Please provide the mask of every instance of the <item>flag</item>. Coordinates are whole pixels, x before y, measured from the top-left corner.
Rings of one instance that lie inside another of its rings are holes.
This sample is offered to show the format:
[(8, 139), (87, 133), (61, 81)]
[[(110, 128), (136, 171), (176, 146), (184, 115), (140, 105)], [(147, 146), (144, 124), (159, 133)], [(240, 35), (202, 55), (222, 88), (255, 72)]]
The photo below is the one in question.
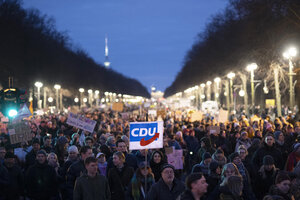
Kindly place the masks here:
[(26, 104), (23, 105), (23, 106), (19, 111), (17, 115), (13, 120), (14, 121), (22, 120), (22, 119), (32, 116), (32, 114), (28, 108)]
[(29, 111), (30, 111), (32, 115), (33, 113), (33, 101), (30, 101)]

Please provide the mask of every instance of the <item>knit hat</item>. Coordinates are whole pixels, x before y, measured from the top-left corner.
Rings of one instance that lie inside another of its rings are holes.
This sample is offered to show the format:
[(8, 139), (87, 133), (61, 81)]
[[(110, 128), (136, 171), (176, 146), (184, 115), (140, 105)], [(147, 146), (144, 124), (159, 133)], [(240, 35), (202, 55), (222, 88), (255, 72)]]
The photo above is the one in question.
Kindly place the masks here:
[(278, 140), (279, 136), (281, 133), (281, 131), (275, 131), (274, 134), (275, 139)]
[(161, 172), (163, 172), (164, 169), (169, 168), (173, 169), (174, 172), (175, 170), (175, 169), (173, 165), (168, 164), (164, 164), (161, 168)]
[(42, 149), (43, 150), (39, 150), (37, 153), (38, 156), (38, 154), (42, 154), (46, 156), (47, 156), (47, 155), (46, 151)]
[(276, 184), (282, 183), (281, 182), (286, 180), (290, 180), (290, 177), (289, 177), (287, 172), (281, 171), (277, 174), (275, 181), (275, 185)]
[(234, 162), (232, 161), (237, 157), (239, 157), (239, 153), (237, 152), (233, 152), (235, 153), (230, 154), (228, 158), (229, 158), (230, 162)]
[(214, 161), (210, 163), (209, 167), (210, 171), (211, 171), (215, 172), (216, 170), (219, 166), (220, 165), (216, 162)]
[(140, 162), (142, 163), (139, 163), (138, 167), (142, 169), (150, 166), (145, 162)]
[(211, 158), (211, 154), (209, 152), (205, 152), (202, 156), (202, 160), (207, 160), (205, 159)]
[(274, 164), (274, 160), (272, 156), (268, 155), (267, 155), (263, 157), (263, 165), (273, 165)]
[(34, 138), (32, 141), (32, 144), (40, 144), (40, 140), (38, 138)]
[(66, 137), (64, 136), (60, 136), (57, 141), (57, 144), (62, 145), (66, 144), (68, 141)]
[(79, 153), (78, 148), (74, 145), (70, 146), (68, 149), (68, 153), (73, 152), (75, 152), (77, 155)]

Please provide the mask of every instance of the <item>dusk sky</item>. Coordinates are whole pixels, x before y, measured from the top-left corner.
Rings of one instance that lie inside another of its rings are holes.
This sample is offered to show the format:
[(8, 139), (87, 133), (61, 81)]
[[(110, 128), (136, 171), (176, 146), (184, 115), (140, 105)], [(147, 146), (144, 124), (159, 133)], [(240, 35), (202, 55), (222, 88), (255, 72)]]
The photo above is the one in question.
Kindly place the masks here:
[(124, 75), (138, 80), (150, 90), (151, 84), (158, 89), (164, 91), (174, 80), (177, 74), (182, 68), (186, 53), (197, 39), (197, 35), (203, 31), (206, 24), (210, 21), (211, 17), (224, 9), (227, 4), (227, 0), (89, 0), (85, 1), (79, 0), (24, 0), (24, 8), (35, 8), (39, 10), (44, 14), (55, 19), (57, 30), (68, 34), (71, 39), (72, 44), (84, 50), (98, 63), (104, 64), (104, 57), (105, 35), (108, 35), (109, 51), (109, 57), (111, 64), (111, 68)]

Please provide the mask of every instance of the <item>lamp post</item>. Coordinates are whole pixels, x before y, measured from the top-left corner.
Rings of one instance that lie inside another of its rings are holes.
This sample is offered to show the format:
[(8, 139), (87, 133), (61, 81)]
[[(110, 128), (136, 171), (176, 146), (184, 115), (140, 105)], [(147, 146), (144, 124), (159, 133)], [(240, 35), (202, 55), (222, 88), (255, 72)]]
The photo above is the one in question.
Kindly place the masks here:
[(252, 102), (251, 100), (252, 106), (252, 112), (254, 111), (255, 103), (255, 93), (254, 78), (254, 70), (258, 69), (256, 68), (258, 67), (256, 63), (253, 63), (249, 64), (246, 68), (246, 70), (250, 72), (251, 76), (251, 98)]
[(210, 101), (211, 99), (211, 86), (212, 82), (211, 81), (207, 81), (206, 83), (207, 87), (207, 92), (206, 97), (207, 95), (207, 100)]
[(95, 95), (96, 103), (95, 101), (96, 107), (98, 107), (99, 103), (99, 92), (100, 94), (99, 90), (95, 90)]
[(79, 88), (80, 96), (80, 107), (84, 106), (83, 105), (83, 96), (84, 88)]
[(235, 73), (231, 72), (227, 74), (227, 78), (230, 80), (229, 91), (230, 94), (226, 94), (229, 95), (230, 95), (230, 105), (234, 104), (233, 103), (233, 78), (235, 77)]
[(296, 56), (297, 54), (297, 49), (293, 47), (290, 48), (286, 51), (283, 53), (284, 58), (288, 59), (289, 63), (289, 85), (290, 101), (290, 109), (293, 110), (294, 104), (294, 92), (293, 79), (293, 75), (295, 75), (295, 73), (293, 73), (293, 68), (292, 57)]
[(221, 80), (219, 77), (216, 77), (214, 80), (215, 85), (214, 83), (215, 88), (214, 86), (215, 90), (215, 91), (214, 94), (215, 92), (214, 98), (217, 103), (220, 101), (218, 101), (219, 99), (219, 87)]
[(37, 88), (37, 97), (38, 105), (38, 109), (41, 109), (40, 94), (40, 89), (43, 85), (44, 84), (40, 82), (36, 82), (35, 85)]
[(89, 96), (88, 94), (88, 102), (90, 106), (91, 107), (92, 107), (92, 103), (93, 99), (92, 100), (93, 96), (92, 98), (93, 94), (93, 90), (91, 89), (89, 89), (88, 92)]
[(58, 111), (60, 109), (59, 102), (59, 91), (61, 88), (62, 87), (58, 84), (56, 84), (55, 83), (54, 88), (56, 91), (56, 107)]

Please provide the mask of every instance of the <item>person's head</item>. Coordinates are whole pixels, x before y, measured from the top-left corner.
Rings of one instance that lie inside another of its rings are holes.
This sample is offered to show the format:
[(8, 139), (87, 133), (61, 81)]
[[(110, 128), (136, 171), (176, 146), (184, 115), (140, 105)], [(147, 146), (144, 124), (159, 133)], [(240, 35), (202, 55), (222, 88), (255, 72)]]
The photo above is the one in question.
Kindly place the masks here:
[(138, 167), (139, 167), (139, 171), (142, 176), (145, 177), (149, 175), (147, 174), (150, 174), (152, 172), (150, 166), (145, 162), (141, 162)]
[(222, 178), (227, 177), (229, 177), (233, 175), (240, 175), (239, 171), (238, 170), (238, 169), (234, 163), (228, 163), (224, 165), (222, 172)]
[(238, 152), (235, 152), (229, 155), (229, 157), (230, 162), (231, 162), (238, 166), (239, 165), (243, 162), (242, 161)]
[(49, 163), (57, 163), (58, 159), (56, 154), (52, 152), (50, 154), (49, 152), (47, 159)]
[(81, 159), (84, 160), (88, 157), (91, 157), (93, 155), (92, 150), (90, 146), (85, 146), (81, 147), (80, 151)]
[(267, 134), (265, 137), (265, 141), (266, 145), (271, 147), (271, 145), (272, 147), (275, 142), (274, 138), (272, 134)]
[(244, 160), (248, 154), (247, 148), (243, 145), (241, 145), (238, 147), (238, 151), (237, 151), (241, 159)]
[(209, 152), (205, 152), (202, 156), (202, 161), (203, 161), (205, 165), (209, 165), (210, 164), (212, 160), (211, 155)]
[(99, 163), (103, 163), (102, 164), (106, 162), (106, 158), (104, 153), (100, 152), (99, 152), (96, 157), (97, 158)]
[(280, 131), (275, 131), (274, 133), (274, 137), (276, 141), (284, 142), (284, 134)]
[(247, 139), (248, 137), (248, 133), (245, 131), (244, 130), (241, 134), (241, 139)]
[(87, 157), (84, 162), (86, 170), (87, 170), (89, 176), (90, 175), (96, 175), (98, 169), (97, 160), (95, 157)]
[(12, 153), (11, 152), (7, 152), (5, 155), (4, 160), (4, 164), (5, 162), (6, 167), (10, 168), (14, 166), (15, 164), (15, 160), (16, 156)]
[(38, 138), (34, 138), (32, 142), (32, 146), (34, 151), (36, 152), (40, 150), (40, 142)]
[(268, 155), (267, 155), (263, 157), (263, 165), (265, 170), (267, 171), (271, 171), (274, 167), (274, 160), (272, 156)]
[(262, 132), (260, 130), (256, 130), (255, 132), (255, 136), (261, 138), (262, 138)]
[(186, 186), (191, 192), (197, 196), (203, 196), (207, 191), (207, 189), (208, 185), (204, 176), (202, 173), (191, 173), (186, 179)]
[(214, 153), (217, 160), (222, 160), (224, 156), (224, 151), (223, 150), (219, 148), (220, 149), (217, 149), (215, 153)]
[(46, 152), (44, 150), (40, 150), (37, 152), (36, 159), (39, 164), (44, 164), (46, 162), (47, 156)]
[(209, 174), (210, 174), (214, 173), (220, 175), (221, 173), (221, 168), (219, 164), (217, 162), (213, 161), (209, 164)]
[(173, 180), (174, 180), (175, 176), (174, 174), (175, 170), (174, 166), (173, 166), (169, 164), (166, 164), (162, 166), (161, 173), (162, 178), (164, 182), (168, 185), (172, 184)]
[(77, 159), (79, 152), (78, 153), (78, 148), (74, 145), (73, 145), (69, 147), (68, 150), (68, 155), (69, 159), (73, 160)]
[(233, 175), (227, 178), (227, 184), (226, 184), (230, 192), (236, 197), (238, 197), (242, 195), (243, 185), (243, 180), (241, 175)]
[(51, 146), (51, 138), (48, 136), (44, 136), (43, 140), (44, 146)]
[(162, 153), (159, 151), (154, 151), (152, 154), (152, 158), (153, 162), (157, 164), (161, 162), (162, 160)]
[(127, 152), (127, 146), (125, 142), (125, 141), (122, 140), (122, 139), (118, 139), (120, 140), (117, 140), (116, 145), (116, 150), (122, 152), (123, 153)]
[(89, 136), (85, 138), (85, 145), (90, 146), (92, 148), (94, 144), (94, 139), (91, 137)]
[(290, 185), (291, 183), (290, 178), (287, 173), (287, 172), (282, 171), (278, 173), (275, 180), (275, 184), (280, 191), (285, 194), (287, 194), (288, 193), (290, 189)]
[(6, 154), (6, 151), (5, 147), (0, 147), (0, 159), (3, 160)]
[(113, 155), (113, 163), (117, 168), (118, 166), (118, 168), (123, 166), (125, 162), (125, 155), (121, 152), (117, 151), (119, 152), (115, 152)]
[(297, 155), (300, 155), (300, 143), (295, 143), (297, 144), (294, 144), (293, 148), (294, 146), (294, 153), (295, 151)]

